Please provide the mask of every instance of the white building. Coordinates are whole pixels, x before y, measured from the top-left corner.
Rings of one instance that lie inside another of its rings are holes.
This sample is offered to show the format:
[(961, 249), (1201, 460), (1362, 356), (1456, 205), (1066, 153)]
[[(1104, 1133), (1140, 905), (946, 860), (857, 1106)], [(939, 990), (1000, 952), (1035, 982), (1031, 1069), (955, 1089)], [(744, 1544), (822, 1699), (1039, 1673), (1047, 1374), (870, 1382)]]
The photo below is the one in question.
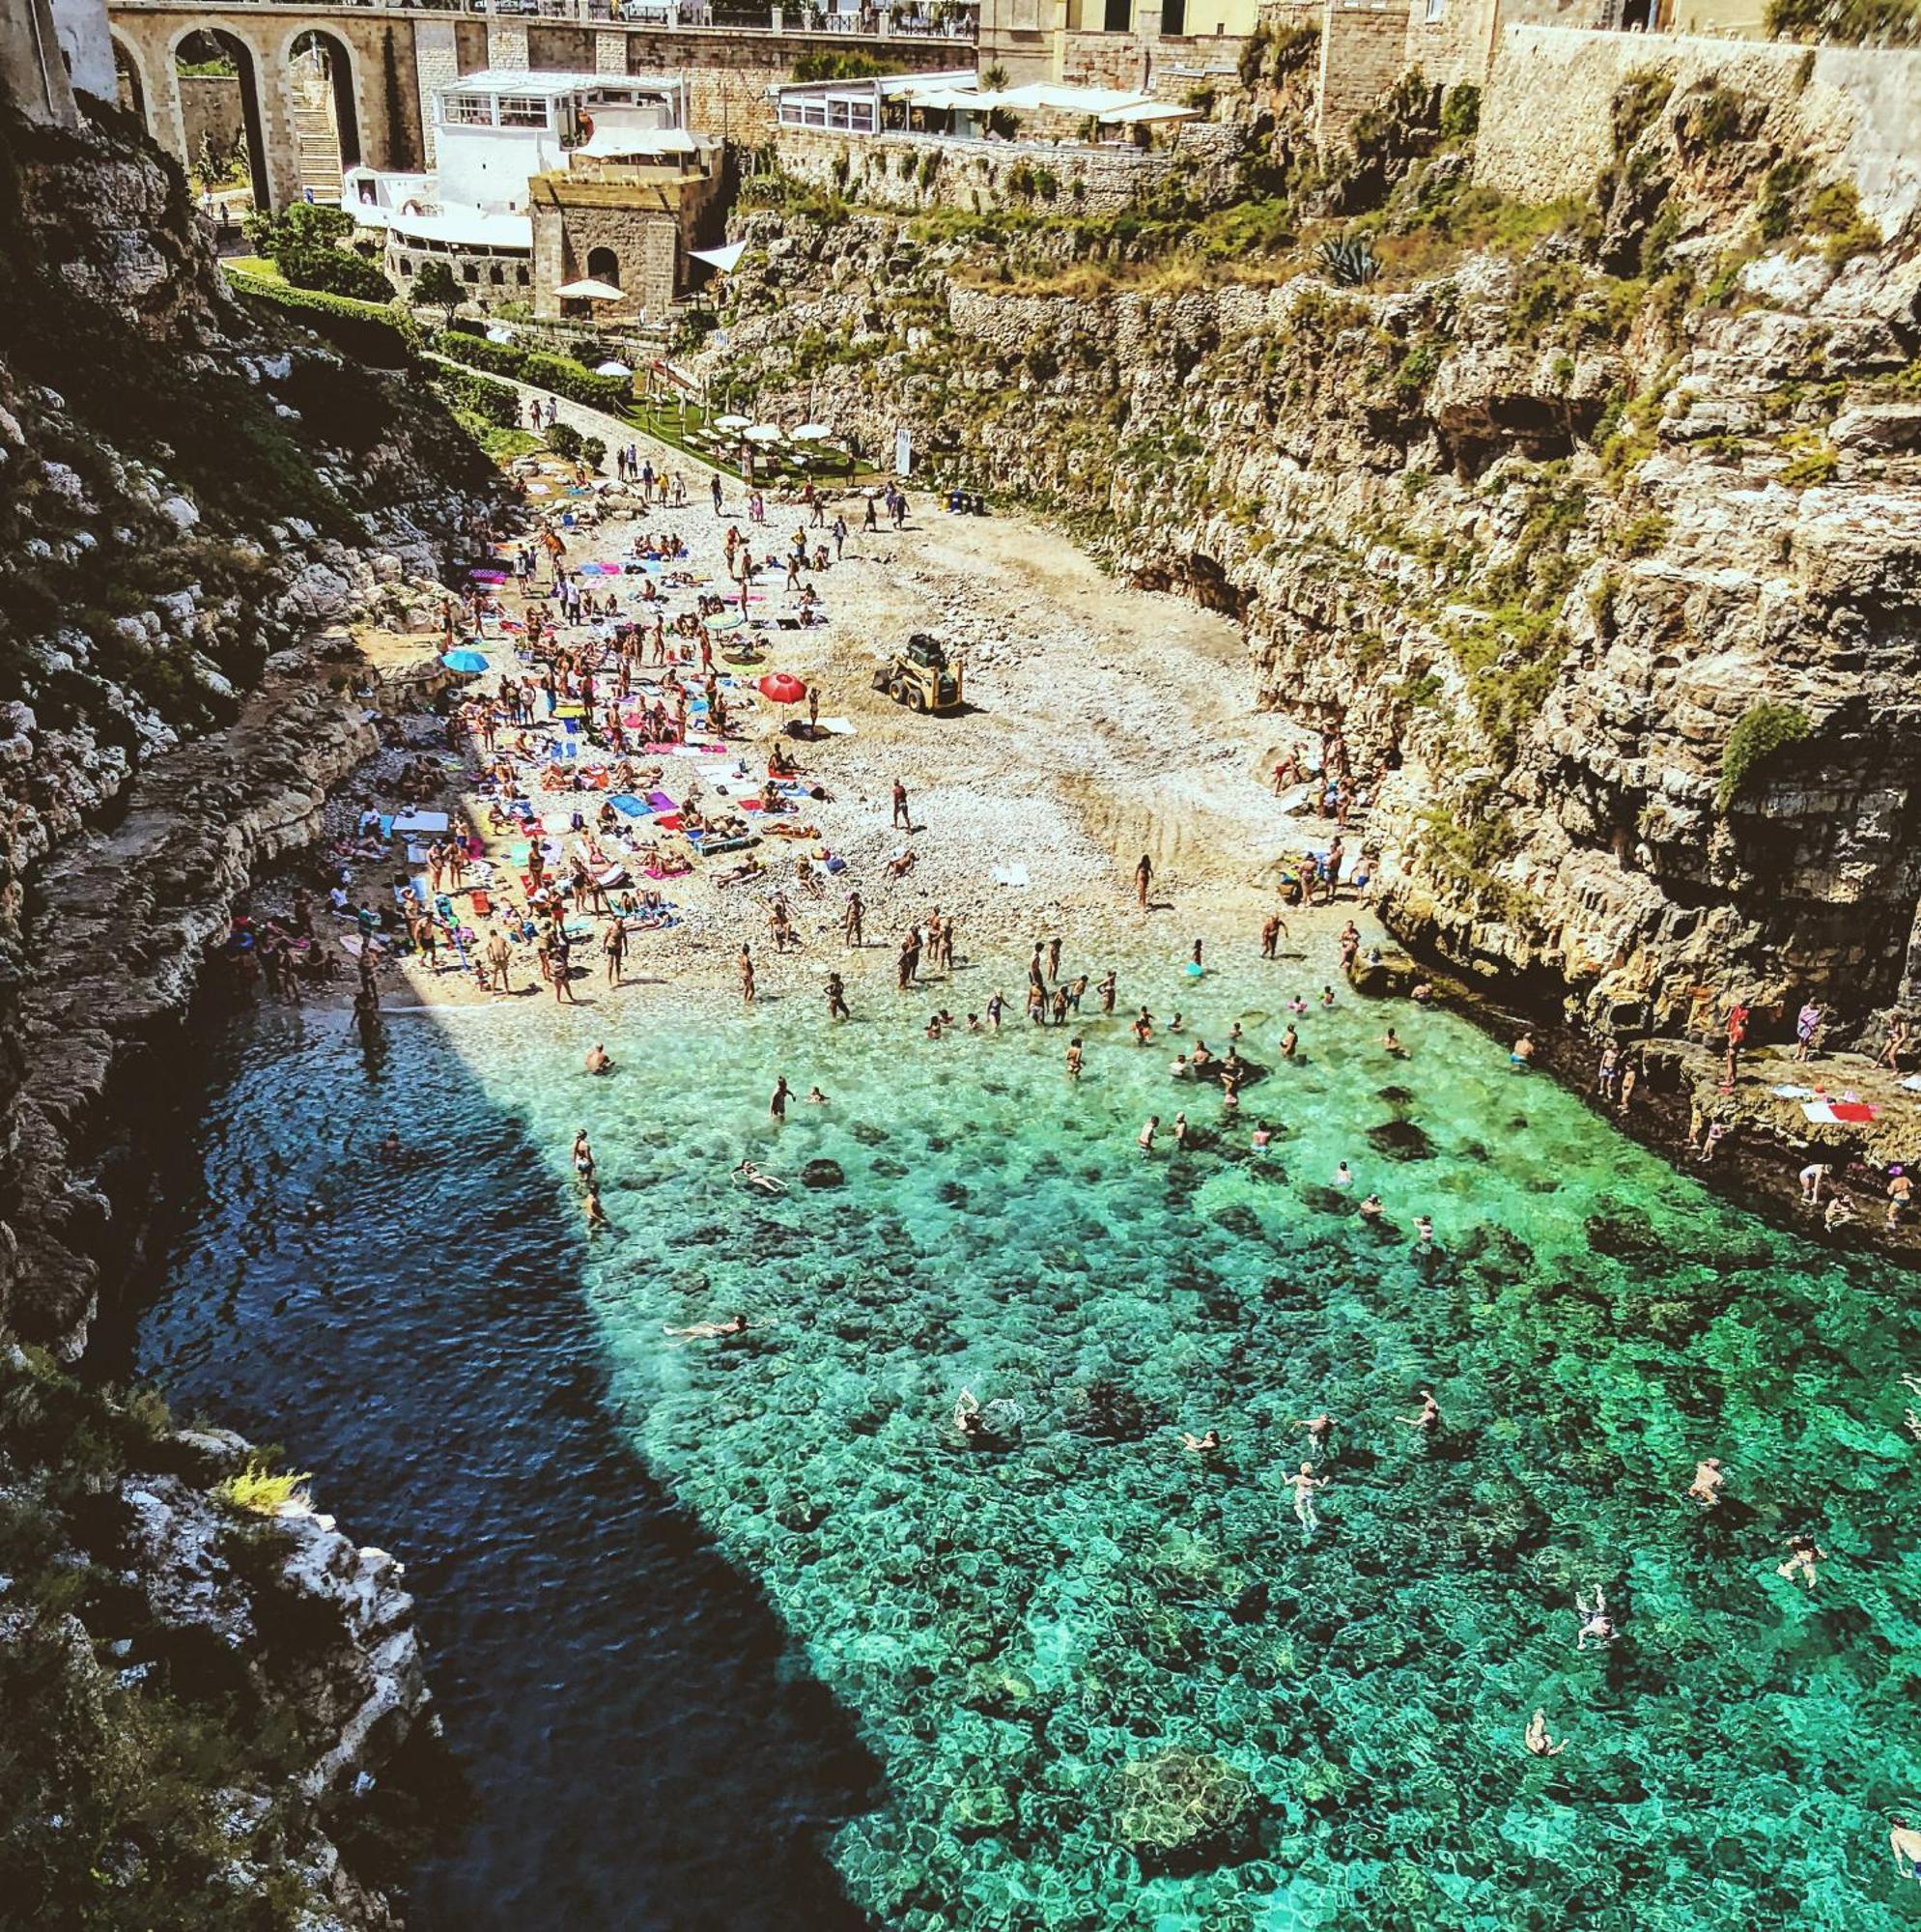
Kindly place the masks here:
[(436, 90), (433, 100), (436, 168), (431, 174), (382, 173), (359, 166), (346, 172), (342, 206), (362, 225), (386, 231), (386, 272), (404, 287), (434, 258), (448, 259), (479, 306), (532, 298), (533, 242), (528, 185), (538, 176), (566, 172), (598, 134), (603, 150), (609, 135), (640, 137), (687, 128), (688, 82), (678, 77), (487, 70), (466, 74)]

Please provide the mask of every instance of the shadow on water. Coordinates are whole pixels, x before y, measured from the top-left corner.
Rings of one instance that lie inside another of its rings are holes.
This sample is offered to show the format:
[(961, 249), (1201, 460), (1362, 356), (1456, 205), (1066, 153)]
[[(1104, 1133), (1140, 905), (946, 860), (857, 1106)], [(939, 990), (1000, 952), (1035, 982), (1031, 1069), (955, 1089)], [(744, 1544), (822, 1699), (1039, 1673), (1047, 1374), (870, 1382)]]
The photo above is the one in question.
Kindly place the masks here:
[[(820, 1839), (874, 1799), (879, 1771), (839, 1708), (798, 1660), (772, 1607), (649, 1475), (616, 1412), (600, 1334), (580, 1290), (582, 1238), (543, 1157), (485, 1095), (431, 1022), (398, 1023), (372, 1055), (338, 1022), (268, 1016), (204, 1031), (201, 1072), (159, 1142), (156, 1222), (125, 1351), (184, 1416), (202, 1414), (285, 1447), (353, 1533), (404, 1556), (440, 1711), (468, 1793), (462, 1816), (412, 1880), (409, 1921), (416, 1927), (805, 1928), (851, 1932), (867, 1922), (846, 1899)], [(414, 1151), (398, 1169), (378, 1154), (389, 1126)]]

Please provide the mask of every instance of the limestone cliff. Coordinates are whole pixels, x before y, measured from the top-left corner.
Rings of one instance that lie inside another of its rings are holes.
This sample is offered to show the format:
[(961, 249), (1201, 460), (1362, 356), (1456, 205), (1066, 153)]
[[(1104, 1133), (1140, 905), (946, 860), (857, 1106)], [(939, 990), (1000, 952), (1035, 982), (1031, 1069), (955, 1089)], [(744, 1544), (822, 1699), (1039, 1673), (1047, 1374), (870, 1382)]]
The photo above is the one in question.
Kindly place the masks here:
[(178, 173), (138, 131), (105, 110), (78, 130), (0, 118), (0, 1694), (10, 1740), (0, 1763), (0, 1918), (41, 1924), (350, 1927), (391, 1923), (390, 1908), (345, 1868), (334, 1838), (427, 1712), (427, 1689), (398, 1564), (251, 1481), (249, 1446), (217, 1433), (178, 1431), (154, 1397), (119, 1395), (69, 1372), (139, 1222), (142, 1166), (125, 1129), (127, 1101), (189, 1000), (206, 949), (257, 867), (314, 837), (325, 793), (375, 744), (345, 623), (370, 616), (438, 641), (438, 576), (490, 506), (493, 473), (451, 422), (397, 378), (350, 366), (311, 337), (260, 324), (226, 296)]
[(1779, 1009), (1812, 992), (1856, 1025), (1890, 1008), (1921, 1009), (1913, 952), (1921, 881), (1913, 682), (1921, 613), (1921, 246), (1912, 219), (1868, 213), (1838, 154), (1812, 143), (1793, 99), (1642, 73), (1615, 93), (1610, 158), (1581, 196), (1531, 207), (1477, 184), (1470, 112), (1449, 114), (1410, 84), (1387, 161), (1199, 223), (1187, 241), (1144, 263), (1130, 236), (1049, 217), (901, 220), (786, 200), (738, 224), (752, 241), (722, 354), (777, 402), (856, 427), (876, 449), (905, 421), (929, 470), (1044, 506), (1143, 581), (1180, 587), (1243, 618), (1264, 701), (1300, 724), (1345, 734), (1389, 922), (1462, 964), (1563, 996), (1595, 1026), (1681, 1032), (1735, 995)]

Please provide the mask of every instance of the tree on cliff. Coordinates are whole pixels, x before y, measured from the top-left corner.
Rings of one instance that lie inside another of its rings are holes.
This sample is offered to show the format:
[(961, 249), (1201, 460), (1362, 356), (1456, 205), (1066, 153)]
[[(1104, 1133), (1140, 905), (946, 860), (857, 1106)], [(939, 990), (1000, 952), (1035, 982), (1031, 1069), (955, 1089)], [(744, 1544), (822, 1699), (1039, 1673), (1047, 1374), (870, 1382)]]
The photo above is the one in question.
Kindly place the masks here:
[(394, 288), (375, 263), (343, 247), (356, 230), (353, 217), (340, 208), (297, 202), (278, 213), (255, 213), (246, 223), (248, 237), (260, 253), (273, 262), (287, 281), (295, 286), (377, 302), (391, 301)]
[(414, 280), (412, 294), (416, 302), (440, 309), (449, 327), (466, 298), (464, 287), (447, 262), (433, 259), (423, 265)]

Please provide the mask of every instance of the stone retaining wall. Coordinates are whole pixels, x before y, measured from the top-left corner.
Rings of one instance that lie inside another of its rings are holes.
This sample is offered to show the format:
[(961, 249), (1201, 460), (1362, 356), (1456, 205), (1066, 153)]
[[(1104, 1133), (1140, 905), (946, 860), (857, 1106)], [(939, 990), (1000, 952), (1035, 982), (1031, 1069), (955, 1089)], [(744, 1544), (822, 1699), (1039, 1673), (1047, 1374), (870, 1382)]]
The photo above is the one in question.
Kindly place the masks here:
[(1797, 126), (1797, 150), (1851, 178), (1864, 208), (1890, 235), (1921, 206), (1921, 52), (1524, 27), (1504, 28), (1483, 106), (1475, 180), (1522, 201), (1543, 202), (1587, 191), (1613, 153), (1612, 103), (1621, 84), (1632, 74), (1657, 71), (1681, 87), (1714, 81), (1788, 108)]
[(849, 135), (823, 129), (779, 128), (774, 141), (777, 165), (789, 177), (826, 192), (840, 192), (865, 205), (909, 212), (944, 206), (977, 212), (1035, 209), (1102, 215), (1119, 213), (1169, 176), (1178, 164), (1218, 162), (1231, 142), (1232, 129), (1196, 125), (1182, 129), (1171, 146), (1145, 151), (1127, 146), (981, 142), (930, 135)]

